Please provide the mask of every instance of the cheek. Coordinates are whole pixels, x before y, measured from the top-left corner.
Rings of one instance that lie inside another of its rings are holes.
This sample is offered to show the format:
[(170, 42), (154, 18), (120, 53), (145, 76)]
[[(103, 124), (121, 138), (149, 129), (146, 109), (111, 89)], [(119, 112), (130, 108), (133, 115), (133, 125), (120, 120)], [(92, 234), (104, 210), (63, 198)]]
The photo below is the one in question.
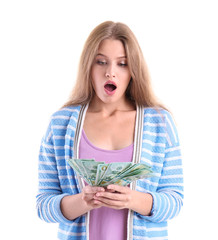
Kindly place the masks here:
[(96, 72), (94, 68), (91, 70), (91, 80), (93, 88), (95, 89), (96, 83)]
[(120, 72), (121, 75), (119, 75), (123, 77), (121, 78), (126, 81), (124, 82), (128, 82), (130, 80), (131, 76), (130, 71), (126, 69)]
[(131, 79), (131, 75), (130, 74), (126, 74), (123, 79), (126, 79), (124, 80), (126, 87), (127, 87)]
[(99, 75), (99, 73), (97, 70), (96, 72), (94, 68), (91, 73), (91, 79), (93, 80), (91, 80), (93, 88), (95, 91), (96, 93), (101, 87), (101, 79)]
[(93, 77), (91, 83), (93, 88), (96, 93), (97, 89), (97, 88), (95, 80), (94, 81)]
[(94, 83), (95, 81), (95, 84), (102, 75), (102, 72), (99, 68), (95, 67), (93, 67), (91, 71), (91, 76)]

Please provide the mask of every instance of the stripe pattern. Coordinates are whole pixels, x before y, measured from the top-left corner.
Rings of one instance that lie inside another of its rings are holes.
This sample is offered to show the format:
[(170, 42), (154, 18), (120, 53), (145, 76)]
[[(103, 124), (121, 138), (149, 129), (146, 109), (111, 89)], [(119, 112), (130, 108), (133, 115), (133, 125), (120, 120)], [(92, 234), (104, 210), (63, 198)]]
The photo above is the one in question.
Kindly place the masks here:
[[(140, 160), (141, 163), (145, 163), (151, 166), (154, 173), (153, 177), (146, 179), (141, 179), (136, 182), (136, 190), (150, 193), (153, 197), (153, 206), (151, 216), (143, 216), (135, 212), (132, 219), (133, 223), (132, 235), (132, 239), (145, 239), (162, 240), (167, 239), (167, 221), (175, 216), (179, 213), (183, 203), (183, 175), (181, 154), (179, 141), (177, 131), (174, 122), (170, 113), (165, 110), (150, 108), (145, 108), (144, 111), (142, 141)], [(78, 178), (71, 167), (67, 164), (67, 159), (74, 156), (74, 149), (75, 135), (81, 106), (76, 107), (68, 107), (60, 110), (52, 115), (47, 131), (42, 140), (39, 156), (39, 168), (38, 170), (39, 182), (37, 198), (37, 208), (38, 216), (43, 220), (47, 222), (55, 222), (59, 224), (58, 238), (66, 240), (82, 240), (88, 239), (86, 229), (87, 215), (84, 215), (72, 221), (65, 218), (61, 213), (60, 204), (62, 198), (67, 195), (76, 194), (81, 191)]]

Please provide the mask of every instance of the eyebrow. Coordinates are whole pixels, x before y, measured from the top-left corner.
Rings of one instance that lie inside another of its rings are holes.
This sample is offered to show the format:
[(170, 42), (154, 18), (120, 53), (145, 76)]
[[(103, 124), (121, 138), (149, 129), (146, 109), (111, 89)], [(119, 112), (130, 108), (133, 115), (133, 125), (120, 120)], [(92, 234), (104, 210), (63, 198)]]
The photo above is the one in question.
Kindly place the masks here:
[[(99, 53), (95, 56), (101, 56), (107, 58), (109, 58), (107, 56), (101, 53)], [(117, 57), (117, 59), (126, 58), (128, 57), (126, 56), (119, 56), (121, 57)]]

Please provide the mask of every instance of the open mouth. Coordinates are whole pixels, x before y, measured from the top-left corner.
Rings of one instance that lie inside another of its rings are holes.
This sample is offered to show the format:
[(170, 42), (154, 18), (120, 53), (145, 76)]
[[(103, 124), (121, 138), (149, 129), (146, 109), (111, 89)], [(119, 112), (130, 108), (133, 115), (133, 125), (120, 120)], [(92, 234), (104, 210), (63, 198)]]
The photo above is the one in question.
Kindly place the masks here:
[(105, 89), (111, 92), (115, 90), (117, 87), (115, 85), (111, 84), (106, 84), (104, 87)]
[(106, 84), (104, 86), (104, 87), (107, 91), (112, 92), (115, 90), (116, 90), (117, 87), (116, 84), (111, 81), (110, 81), (106, 82)]

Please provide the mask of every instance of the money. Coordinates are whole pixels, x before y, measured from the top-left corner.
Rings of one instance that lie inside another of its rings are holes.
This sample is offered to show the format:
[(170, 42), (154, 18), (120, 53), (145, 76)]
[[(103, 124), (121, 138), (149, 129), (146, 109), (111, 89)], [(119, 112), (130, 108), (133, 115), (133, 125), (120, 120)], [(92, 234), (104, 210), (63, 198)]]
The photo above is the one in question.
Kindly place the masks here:
[(68, 159), (69, 164), (79, 176), (81, 176), (89, 185), (106, 187), (110, 184), (115, 184), (123, 186), (127, 186), (132, 182), (144, 178), (148, 178), (152, 176), (152, 172), (151, 167), (145, 164), (140, 163), (120, 162), (108, 163), (102, 162), (98, 162), (93, 159), (76, 159)]

